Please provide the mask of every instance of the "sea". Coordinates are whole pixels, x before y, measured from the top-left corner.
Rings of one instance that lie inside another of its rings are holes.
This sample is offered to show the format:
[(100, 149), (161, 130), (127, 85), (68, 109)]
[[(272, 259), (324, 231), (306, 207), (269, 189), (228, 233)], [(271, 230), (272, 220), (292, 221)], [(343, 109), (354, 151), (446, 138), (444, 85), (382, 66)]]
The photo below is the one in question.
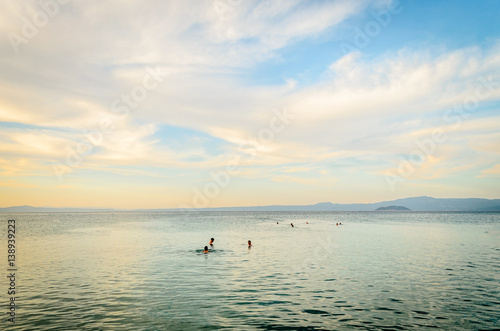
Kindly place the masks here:
[[(35, 213), (0, 214), (3, 275), (0, 282), (1, 313), (0, 330), (415, 330), (425, 329), (454, 330), (500, 330), (500, 213), (426, 212), (173, 212)], [(13, 254), (8, 253), (8, 220), (15, 220), (14, 250)], [(8, 265), (8, 255), (15, 255), (13, 265)], [(209, 253), (202, 253), (205, 246), (209, 246)], [(208, 244), (214, 238), (213, 247)]]

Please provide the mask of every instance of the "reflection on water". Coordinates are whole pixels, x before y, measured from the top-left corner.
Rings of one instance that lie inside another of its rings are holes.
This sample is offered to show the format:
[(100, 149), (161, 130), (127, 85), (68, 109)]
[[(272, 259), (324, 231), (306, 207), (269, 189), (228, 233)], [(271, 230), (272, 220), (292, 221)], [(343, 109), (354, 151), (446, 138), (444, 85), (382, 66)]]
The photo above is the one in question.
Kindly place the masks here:
[[(192, 213), (96, 213), (7, 215), (4, 219), (16, 218), (18, 233), (18, 300), (16, 325), (7, 324), (5, 316), (0, 323), (0, 329), (25, 330), (77, 330), (81, 329), (130, 330), (266, 329), (327, 330), (354, 328), (369, 330), (432, 327), (443, 329), (485, 329), (498, 327), (500, 315), (499, 285), (500, 251), (498, 232), (500, 214), (485, 213)], [(209, 246), (211, 252), (203, 254), (203, 246)], [(215, 238), (214, 246), (208, 245), (211, 237)], [(2, 240), (7, 237), (3, 226)]]

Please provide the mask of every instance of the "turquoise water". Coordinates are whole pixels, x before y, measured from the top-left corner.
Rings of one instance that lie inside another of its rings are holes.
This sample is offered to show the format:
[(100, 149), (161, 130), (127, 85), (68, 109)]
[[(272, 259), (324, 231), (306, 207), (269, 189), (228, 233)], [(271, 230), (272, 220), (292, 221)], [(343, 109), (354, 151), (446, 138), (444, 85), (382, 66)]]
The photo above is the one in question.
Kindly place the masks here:
[[(185, 214), (171, 213), (71, 213), (2, 215), (1, 246), (6, 247), (7, 219), (15, 218), (17, 231), (16, 324), (7, 322), (8, 279), (3, 276), (0, 282), (4, 310), (1, 315), (0, 329), (19, 330), (260, 330), (338, 330), (349, 329), (372, 330), (399, 330), (429, 328), (452, 330), (490, 330), (500, 327), (500, 213), (332, 212), (301, 213), (295, 212), (194, 212)], [(209, 255), (200, 253), (212, 236), (216, 239)], [(253, 246), (249, 249), (246, 241), (251, 239)]]

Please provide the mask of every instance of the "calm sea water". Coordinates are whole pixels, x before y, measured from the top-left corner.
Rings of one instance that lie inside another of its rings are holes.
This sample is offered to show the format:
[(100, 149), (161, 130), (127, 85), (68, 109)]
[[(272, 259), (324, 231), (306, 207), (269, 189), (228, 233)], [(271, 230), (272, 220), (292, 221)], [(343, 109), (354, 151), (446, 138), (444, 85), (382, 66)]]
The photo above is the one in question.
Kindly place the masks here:
[[(449, 330), (488, 330), (500, 328), (500, 213), (334, 212), (317, 213), (277, 212), (195, 212), (186, 214), (172, 213), (71, 213), (2, 215), (1, 244), (7, 246), (7, 219), (15, 218), (17, 231), (16, 324), (8, 323), (8, 278), (0, 280), (2, 305), (0, 329), (17, 330), (258, 330), (342, 330), (347, 329), (376, 330), (399, 330), (429, 328)], [(213, 250), (208, 254), (200, 253), (211, 237), (215, 238)], [(4, 272), (7, 276), (7, 253), (4, 249)], [(251, 239), (253, 246), (249, 249), (246, 241)]]

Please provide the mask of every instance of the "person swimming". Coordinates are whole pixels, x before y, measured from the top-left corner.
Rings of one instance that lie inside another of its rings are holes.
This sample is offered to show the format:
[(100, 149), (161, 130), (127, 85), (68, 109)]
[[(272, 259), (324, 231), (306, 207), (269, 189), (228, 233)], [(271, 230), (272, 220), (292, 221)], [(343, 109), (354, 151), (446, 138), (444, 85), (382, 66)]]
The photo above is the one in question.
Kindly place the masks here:
[(293, 223), (291, 223), (291, 227), (294, 227)]
[(204, 249), (203, 253), (209, 253), (208, 246), (205, 246)]
[(211, 246), (213, 246), (214, 238), (211, 238), (210, 243)]
[(251, 247), (252, 245), (251, 240), (248, 240), (248, 247)]

